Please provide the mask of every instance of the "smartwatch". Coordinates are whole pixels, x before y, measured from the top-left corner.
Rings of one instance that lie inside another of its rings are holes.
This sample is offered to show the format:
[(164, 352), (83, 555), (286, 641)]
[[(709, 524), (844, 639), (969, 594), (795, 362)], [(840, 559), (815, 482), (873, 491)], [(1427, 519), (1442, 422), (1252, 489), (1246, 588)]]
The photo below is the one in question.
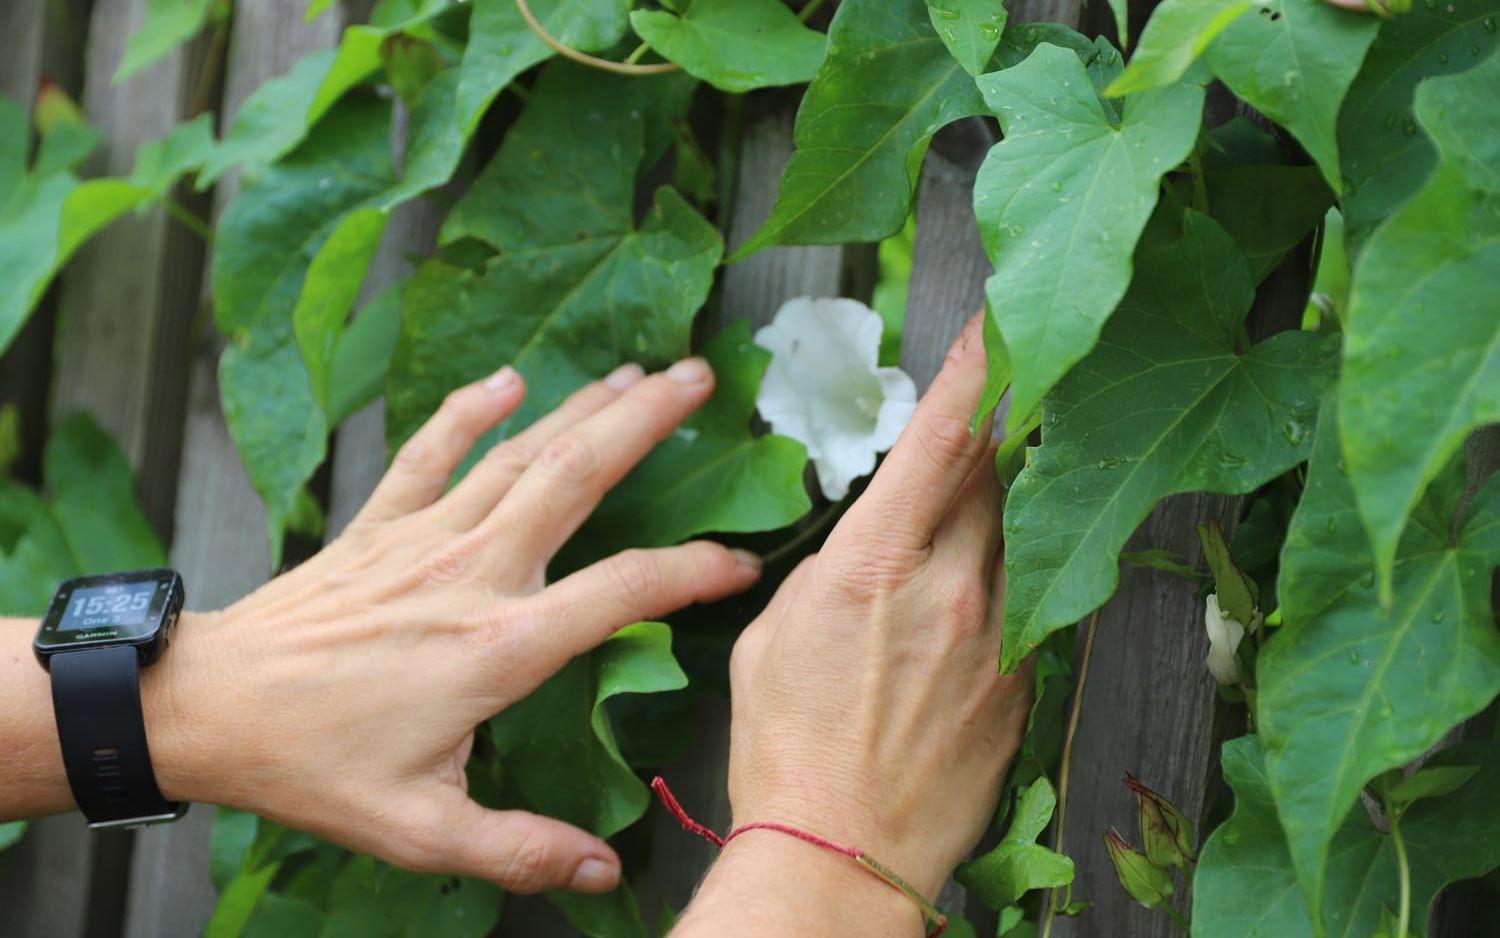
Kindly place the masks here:
[(132, 827), (175, 820), (184, 814), (188, 804), (165, 801), (158, 787), (150, 757), (139, 690), (139, 670), (154, 663), (166, 649), (186, 598), (182, 578), (173, 570), (159, 569), (76, 578), (63, 583), (57, 590), (34, 640), (34, 650), (42, 666), (50, 672), (54, 710), (67, 777), (77, 804), (93, 828)]

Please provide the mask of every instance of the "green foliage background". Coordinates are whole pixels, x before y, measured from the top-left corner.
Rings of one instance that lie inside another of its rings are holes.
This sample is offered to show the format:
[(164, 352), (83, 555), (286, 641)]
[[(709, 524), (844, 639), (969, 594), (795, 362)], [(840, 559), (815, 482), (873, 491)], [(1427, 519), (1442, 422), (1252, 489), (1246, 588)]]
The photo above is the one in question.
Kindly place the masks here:
[[(161, 202), (181, 179), (205, 188), (233, 168), (244, 181), (213, 232), (213, 319), (229, 342), (218, 372), (225, 419), (267, 513), (273, 555), (305, 509), (333, 427), (383, 392), (393, 447), (428, 416), (446, 391), (510, 361), (526, 375), (532, 394), (498, 435), (513, 434), (576, 387), (627, 360), (656, 367), (688, 352), (719, 269), (770, 246), (909, 238), (913, 190), (932, 134), (960, 118), (994, 119), (1002, 133), (975, 182), (974, 211), (994, 271), (987, 288), (990, 399), (1011, 394), (1000, 472), (1008, 485), (1004, 669), (1039, 654), (1039, 701), (1001, 812), (1005, 838), (960, 873), (972, 893), (1001, 910), (1002, 931), (1075, 909), (1042, 893), (1072, 880), (1072, 862), (1037, 843), (1049, 823), (1072, 658), (1070, 626), (1110, 599), (1122, 559), (1200, 576), (1168, 556), (1119, 555), (1130, 534), (1164, 496), (1193, 490), (1252, 496), (1231, 559), (1256, 583), (1252, 612), (1268, 621), (1241, 646), (1244, 680), (1224, 692), (1246, 705), (1252, 732), (1224, 748), (1234, 813), (1208, 836), (1196, 865), (1192, 929), (1205, 935), (1394, 934), (1420, 928), (1438, 888), (1500, 867), (1500, 744), (1480, 740), (1442, 751), (1404, 787), (1394, 775), (1500, 694), (1500, 656), (1489, 586), (1500, 555), (1500, 488), (1466, 474), (1462, 442), (1500, 417), (1500, 0), (1425, 1), (1381, 18), (1334, 9), (1320, 0), (1163, 0), (1129, 52), (1056, 24), (1014, 24), (999, 0), (820, 0), (530, 0), (538, 20), (563, 44), (616, 61), (676, 63), (672, 73), (618, 76), (554, 57), (511, 0), (379, 0), (366, 22), (258, 89), (224, 128), (204, 114), (142, 150), (129, 177), (80, 180), (77, 169), (98, 139), (76, 116), (48, 119), (34, 148), (23, 109), (0, 101), (0, 349), (10, 342), (52, 278), (89, 236), (126, 212)], [(767, 361), (741, 322), (698, 344), (721, 376), (714, 401), (627, 480), (564, 554), (571, 566), (633, 544), (668, 544), (701, 533), (784, 529), (808, 511), (800, 443), (751, 431), (754, 394)], [(611, 836), (639, 820), (648, 799), (610, 699), (682, 687), (668, 626), (643, 622), (577, 662), (488, 728), (471, 769), (474, 791), (496, 804), (531, 806)], [(484, 934), (502, 912), (493, 887), (411, 876), (244, 815), (221, 814), (213, 865), (222, 894), (210, 934)], [(0, 612), (35, 613), (55, 580), (76, 572), (159, 563), (162, 555), (129, 499), (129, 469), (113, 445), (82, 417), (56, 428), (43, 492), (0, 486)], [(704, 114), (732, 114), (746, 91), (805, 83), (792, 157), (767, 224), (726, 259)], [(436, 250), (405, 280), (356, 309), (359, 290), (393, 210), (450, 182), (482, 123), (517, 109), (498, 146), (448, 213)], [(1246, 322), (1258, 286), (1281, 265), (1304, 264), (1308, 240), (1321, 244), (1316, 303), (1299, 329)], [(211, 0), (156, 0), (120, 71), (140, 69), (229, 10)], [(585, 935), (636, 936), (650, 930), (627, 886), (608, 898), (551, 897)], [(1204, 124), (1205, 88), (1216, 81), (1265, 119)], [(411, 117), (393, 151), (392, 112)], [(901, 298), (876, 301), (898, 323)], [(1119, 34), (1127, 4), (1110, 0)]]

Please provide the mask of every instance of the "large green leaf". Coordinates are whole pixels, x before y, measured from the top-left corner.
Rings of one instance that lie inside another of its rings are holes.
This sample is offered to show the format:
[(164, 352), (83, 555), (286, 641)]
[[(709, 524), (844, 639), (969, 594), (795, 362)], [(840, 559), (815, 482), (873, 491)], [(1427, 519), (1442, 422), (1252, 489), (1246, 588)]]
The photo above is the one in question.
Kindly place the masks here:
[(1183, 491), (1248, 492), (1307, 457), (1320, 394), (1329, 382), (1335, 348), (1329, 341), (1304, 333), (1282, 333), (1250, 348), (1241, 343), (1242, 323), (1254, 295), (1247, 261), (1227, 234), (1208, 217), (1189, 212), (1179, 241), (1166, 247), (1143, 246), (1137, 256), (1135, 282), (1102, 333), (1097, 349), (1067, 376), (1043, 403), (1042, 441), (1012, 487), (1005, 511), (1007, 581), (1003, 665), (1013, 669), (1046, 635), (1077, 620), (1109, 598), (1118, 582), (1117, 553), (1158, 499)]
[(1255, 15), (1237, 16), (1209, 46), (1206, 59), (1213, 71), (1237, 96), (1292, 133), (1313, 158), (1336, 193), (1343, 186), (1334, 127), (1343, 98), (1380, 26), (1378, 18), (1334, 7), (1324, 0), (1268, 0)]
[(113, 80), (116, 85), (171, 52), (175, 47), (193, 37), (204, 27), (216, 0), (146, 0), (144, 20), (129, 40)]
[(0, 853), (12, 846), (21, 839), (26, 829), (26, 822), (22, 821), (0, 823)]
[(323, 938), (442, 938), (484, 938), (497, 923), (504, 894), (497, 885), (479, 880), (406, 873), (364, 856), (352, 856), (333, 878), (319, 935)]
[(1500, 55), (1494, 55), (1469, 72), (1425, 81), (1416, 92), (1416, 114), (1443, 154), (1433, 178), (1372, 235), (1357, 261), (1350, 296), (1340, 404), (1344, 454), (1360, 511), (1370, 534), (1383, 592), (1403, 528), (1423, 489), (1456, 452), (1471, 429), (1500, 418), (1500, 320), (1493, 305), (1500, 290), (1500, 141)]
[(950, 121), (980, 112), (983, 106), (972, 78), (948, 52), (932, 24), (923, 0), (846, 0), (838, 9), (829, 28), (827, 56), (799, 106), (794, 134), (796, 148), (783, 176), (777, 200), (764, 227), (736, 251), (731, 262), (775, 244), (874, 241), (899, 231), (906, 218), (916, 178), (914, 164), (933, 133)]
[(705, 532), (744, 532), (769, 530), (789, 525), (811, 508), (802, 479), (808, 456), (802, 443), (776, 434), (754, 436), (749, 427), (761, 378), (771, 356), (751, 341), (748, 320), (738, 320), (709, 341), (700, 351), (713, 367), (717, 381), (714, 396), (671, 437), (662, 443), (609, 495), (580, 534), (569, 553), (580, 561), (605, 556), (629, 546), (667, 546)]
[(1167, 86), (1177, 81), (1220, 34), (1236, 19), (1254, 6), (1255, 0), (1164, 0), (1153, 11), (1127, 68), (1106, 90), (1111, 95), (1119, 96)]
[[(453, 387), (488, 374), (504, 362), (516, 366), (529, 383), (526, 403), (504, 428), (507, 433), (557, 405), (572, 390), (627, 360), (659, 366), (687, 352), (691, 319), (707, 297), (722, 246), (717, 232), (671, 188), (662, 188), (639, 227), (632, 225), (634, 179), (646, 147), (643, 113), (651, 108), (651, 86), (643, 81), (600, 83), (595, 72), (561, 62), (544, 72), (520, 121), (450, 219), (443, 239), (478, 238), (502, 250), (476, 272), (435, 258), (417, 270), (403, 298), (403, 331), (393, 359), (388, 391), (389, 435), (394, 443), (405, 439)], [(560, 139), (551, 132), (564, 121), (579, 128)]]
[(130, 464), (113, 439), (85, 414), (74, 414), (57, 424), (48, 442), (44, 462), (46, 498), (14, 483), (0, 483), (0, 615), (40, 615), (44, 610), (58, 581), (83, 574), (163, 566), (165, 554), (133, 498), (134, 480)]
[(25, 112), (4, 98), (0, 100), (0, 134), (9, 144), (0, 167), (0, 284), (0, 352), (5, 349), (63, 265), (89, 237), (130, 210), (163, 198), (180, 176), (202, 164), (211, 145), (211, 117), (206, 114), (173, 130), (167, 137), (140, 146), (136, 168), (130, 177), (79, 181), (72, 171), (97, 143), (97, 133), (81, 125), (62, 124), (44, 135), (31, 172), (25, 170), (24, 157), (29, 137)]
[(273, 557), (279, 557), (282, 530), (298, 496), (325, 455), (328, 424), (298, 349), (292, 318), (312, 262), (344, 217), (383, 193), (395, 179), (389, 152), (389, 105), (373, 97), (349, 98), (334, 108), (296, 152), (247, 183), (221, 217), (212, 268), (215, 321), (230, 339), (219, 366), (220, 392), (228, 426), (254, 487), (266, 504)]
[(1413, 2), (1411, 10), (1384, 23), (1347, 95), (1339, 117), (1337, 132), (1345, 184), (1342, 203), (1351, 248), (1356, 248), (1390, 212), (1419, 189), (1437, 160), (1436, 148), (1415, 120), (1413, 108), (1416, 86), (1426, 77), (1464, 71), (1491, 54), (1500, 42), (1500, 0), (1446, 0), (1440, 3)]
[(1001, 909), (1016, 905), (1028, 891), (1066, 885), (1074, 879), (1073, 860), (1035, 842), (1050, 824), (1057, 798), (1049, 781), (1041, 776), (1019, 795), (1007, 832), (995, 847), (962, 865), (956, 875), (962, 885), (992, 909)]
[(390, 216), (385, 212), (372, 208), (360, 208), (345, 215), (309, 264), (304, 285), (293, 312), (294, 331), (314, 396), (331, 417), (330, 397), (334, 358), (344, 326), (384, 232)]
[(1373, 553), (1354, 507), (1354, 495), (1341, 467), (1334, 403), (1325, 406), (1302, 499), (1290, 525), (1282, 555), (1278, 591), (1285, 624), (1259, 654), (1257, 720), (1267, 747), (1266, 769), (1309, 906), (1318, 907), (1335, 861), (1328, 846), (1366, 781), (1425, 752), (1456, 723), (1484, 707), (1500, 690), (1500, 637), (1496, 634), (1490, 599), (1491, 574), (1500, 558), (1500, 478), (1494, 478), (1478, 494), (1454, 536), (1454, 515), (1463, 490), (1462, 466), (1455, 464), (1433, 482), (1402, 539), (1394, 570), (1394, 605), (1383, 609), (1376, 594)]
[[(641, 622), (620, 630), (593, 653), (577, 658), (526, 698), (490, 721), (491, 739), (501, 755), (508, 797), (531, 810), (561, 819), (608, 838), (641, 818), (650, 802), (647, 788), (621, 756), (606, 706), (610, 698), (624, 694), (656, 693), (684, 688), (688, 680), (671, 654), (671, 629), (662, 622)], [(588, 935), (644, 935), (638, 911), (626, 885), (610, 896), (589, 899), (559, 892), (552, 897)]]
[(355, 25), (346, 30), (338, 48), (318, 50), (303, 57), (286, 72), (259, 85), (238, 110), (224, 138), (199, 176), (198, 187), (206, 188), (231, 167), (247, 163), (254, 167), (268, 165), (293, 150), (305, 139), (311, 127), (352, 88), (376, 74), (381, 64), (380, 48), (387, 31)]
[(725, 91), (742, 92), (764, 87), (810, 82), (824, 57), (825, 36), (804, 26), (781, 0), (688, 0), (679, 14), (664, 10), (638, 10), (631, 13), (630, 21), (637, 34), (665, 58), (679, 64), (685, 71)]
[(1000, 41), (1008, 16), (1002, 0), (926, 0), (932, 23), (948, 50), (969, 74), (977, 76), (985, 71)]
[(1100, 329), (1130, 284), (1132, 251), (1156, 203), (1160, 178), (1187, 157), (1198, 135), (1204, 89), (1192, 82), (1128, 97), (1118, 117), (1106, 106), (1076, 53), (1044, 42), (1021, 64), (978, 80), (986, 102), (999, 118), (1006, 137), (987, 156), (975, 183), (974, 208), (986, 250), (996, 270), (986, 283), (988, 305), (1010, 353), (1013, 370), (1010, 428), (1016, 428), (1032, 413), (1044, 394), (1093, 347)]
[(642, 816), (650, 800), (646, 787), (621, 757), (605, 706), (611, 696), (628, 693), (653, 693), (684, 688), (688, 681), (671, 654), (671, 629), (662, 622), (641, 622), (618, 631), (593, 654), (579, 657), (526, 698), (490, 721), (493, 742), (505, 760), (505, 786), (530, 807), (608, 838)]
[[(1251, 735), (1224, 744), (1223, 774), (1236, 796), (1233, 816), (1212, 834), (1203, 848), (1194, 879), (1194, 933), (1262, 938), (1299, 938), (1320, 932), (1343, 938), (1364, 938), (1376, 933), (1383, 911), (1399, 906), (1398, 865), (1393, 840), (1374, 826), (1362, 804), (1353, 806), (1336, 826), (1322, 927), (1316, 932), (1298, 884), (1266, 774), (1264, 748), (1260, 739)], [(1500, 786), (1500, 746), (1493, 742), (1465, 743), (1437, 754), (1428, 766), (1479, 766), (1478, 774), (1452, 794), (1419, 803), (1408, 811), (1401, 825), (1411, 870), (1412, 925), (1420, 932), (1435, 894), (1448, 883), (1480, 876), (1500, 863), (1500, 801), (1493, 794)]]
[[(525, 23), (512, 0), (475, 0), (469, 26), (469, 40), (459, 67), (444, 72), (427, 84), (414, 106), (403, 177), (386, 196), (381, 207), (388, 208), (450, 180), (479, 121), (498, 93), (525, 70), (551, 57), (552, 52)], [(529, 8), (550, 34), (571, 48), (588, 51), (605, 48), (620, 40), (626, 29), (629, 0), (531, 0)]]

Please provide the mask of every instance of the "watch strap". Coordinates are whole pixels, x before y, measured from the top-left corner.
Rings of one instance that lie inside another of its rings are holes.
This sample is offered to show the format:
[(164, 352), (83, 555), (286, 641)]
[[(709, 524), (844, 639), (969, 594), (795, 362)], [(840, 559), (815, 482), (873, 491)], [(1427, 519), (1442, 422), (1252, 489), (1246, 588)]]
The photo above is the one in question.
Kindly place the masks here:
[(183, 803), (168, 802), (160, 793), (150, 758), (140, 696), (138, 652), (132, 646), (117, 646), (56, 653), (49, 660), (54, 708), (68, 781), (78, 806), (93, 827), (127, 826), (174, 819), (186, 809)]

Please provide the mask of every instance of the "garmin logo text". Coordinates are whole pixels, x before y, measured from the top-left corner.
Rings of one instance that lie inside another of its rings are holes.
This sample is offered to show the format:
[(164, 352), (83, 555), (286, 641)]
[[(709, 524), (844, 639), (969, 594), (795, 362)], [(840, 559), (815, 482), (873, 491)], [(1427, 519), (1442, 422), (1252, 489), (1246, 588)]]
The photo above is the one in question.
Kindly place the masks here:
[(118, 630), (113, 627), (108, 627), (80, 633), (75, 639), (75, 641), (85, 641), (102, 638), (112, 638), (116, 637)]

